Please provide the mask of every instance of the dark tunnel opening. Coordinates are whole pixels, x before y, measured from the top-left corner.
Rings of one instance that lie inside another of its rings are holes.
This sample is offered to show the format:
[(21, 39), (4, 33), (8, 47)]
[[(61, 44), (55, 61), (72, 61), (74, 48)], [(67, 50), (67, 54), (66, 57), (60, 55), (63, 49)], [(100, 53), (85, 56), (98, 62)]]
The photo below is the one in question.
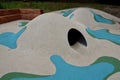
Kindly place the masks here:
[(68, 41), (70, 45), (71, 46), (72, 46), (78, 42), (83, 45), (86, 46), (87, 46), (87, 43), (84, 37), (81, 32), (77, 30), (72, 28), (72, 29), (69, 30), (68, 35)]

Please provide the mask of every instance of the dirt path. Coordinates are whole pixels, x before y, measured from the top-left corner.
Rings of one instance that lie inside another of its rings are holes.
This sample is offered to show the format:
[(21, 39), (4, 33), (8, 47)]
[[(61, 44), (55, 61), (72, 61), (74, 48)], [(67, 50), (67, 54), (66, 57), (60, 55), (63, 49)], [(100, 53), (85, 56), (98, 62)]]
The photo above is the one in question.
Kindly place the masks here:
[(111, 14), (120, 18), (120, 6), (109, 6), (103, 9), (103, 11), (104, 11)]

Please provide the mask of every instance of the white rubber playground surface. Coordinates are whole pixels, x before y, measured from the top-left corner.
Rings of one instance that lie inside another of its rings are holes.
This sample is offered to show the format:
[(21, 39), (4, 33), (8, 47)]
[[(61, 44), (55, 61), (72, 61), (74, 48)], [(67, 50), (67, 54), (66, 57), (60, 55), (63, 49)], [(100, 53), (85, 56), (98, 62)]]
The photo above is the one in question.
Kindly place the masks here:
[(95, 9), (87, 8), (75, 8), (73, 9), (69, 9), (52, 12), (43, 14), (30, 21), (26, 20), (22, 20), (7, 22), (9, 23), (0, 24), (0, 76), (0, 80), (120, 80), (120, 19), (107, 13)]

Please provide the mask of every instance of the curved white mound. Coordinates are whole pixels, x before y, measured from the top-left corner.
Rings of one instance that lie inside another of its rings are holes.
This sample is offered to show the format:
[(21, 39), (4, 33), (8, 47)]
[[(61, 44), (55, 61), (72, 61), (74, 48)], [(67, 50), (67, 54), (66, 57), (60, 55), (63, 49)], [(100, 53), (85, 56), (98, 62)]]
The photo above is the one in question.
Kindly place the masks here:
[[(89, 8), (76, 8), (72, 9), (64, 10), (48, 13), (46, 13), (37, 17), (28, 23), (27, 25), (19, 27), (13, 27), (9, 25), (9, 27), (3, 27), (5, 26), (0, 27), (0, 80), (49, 80), (53, 79), (60, 80), (89, 80), (87, 79), (94, 80), (119, 80), (120, 78), (120, 23), (120, 19), (104, 12), (97, 10)], [(45, 77), (41, 77), (38, 75), (48, 75)]]

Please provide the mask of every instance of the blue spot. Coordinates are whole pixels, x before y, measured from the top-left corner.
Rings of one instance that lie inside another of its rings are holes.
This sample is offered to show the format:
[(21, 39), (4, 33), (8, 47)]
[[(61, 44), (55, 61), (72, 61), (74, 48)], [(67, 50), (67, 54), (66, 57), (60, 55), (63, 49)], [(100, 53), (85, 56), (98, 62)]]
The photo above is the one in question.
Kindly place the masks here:
[(93, 14), (94, 15), (94, 19), (98, 22), (104, 23), (107, 24), (115, 24), (115, 22), (113, 20), (107, 19), (98, 14), (97, 14), (94, 12), (90, 10)]
[(71, 20), (74, 16), (74, 14), (71, 14), (69, 18)]
[(16, 43), (18, 38), (19, 38), (22, 33), (26, 30), (26, 27), (23, 28), (18, 32), (15, 34), (11, 32), (7, 32), (0, 34), (0, 44), (8, 47), (12, 49), (18, 48), (17, 47), (17, 43)]
[(120, 45), (120, 35), (110, 33), (107, 29), (96, 30), (92, 30), (89, 28), (87, 28), (86, 31), (92, 36), (99, 39), (103, 39), (108, 40), (116, 44)]
[(61, 11), (61, 13), (62, 13), (64, 17), (66, 17), (71, 14), (74, 10), (68, 10), (64, 11)]
[(109, 77), (109, 73), (110, 75), (114, 70), (114, 66), (111, 64), (106, 62), (102, 62), (88, 66), (84, 66), (80, 67), (71, 65), (65, 62), (60, 56), (54, 55), (51, 57), (51, 60), (54, 64), (56, 68), (56, 73), (50, 76), (37, 78), (14, 78), (11, 80), (105, 80), (108, 75)]
[(19, 22), (18, 26), (20, 27), (24, 27), (28, 22)]

